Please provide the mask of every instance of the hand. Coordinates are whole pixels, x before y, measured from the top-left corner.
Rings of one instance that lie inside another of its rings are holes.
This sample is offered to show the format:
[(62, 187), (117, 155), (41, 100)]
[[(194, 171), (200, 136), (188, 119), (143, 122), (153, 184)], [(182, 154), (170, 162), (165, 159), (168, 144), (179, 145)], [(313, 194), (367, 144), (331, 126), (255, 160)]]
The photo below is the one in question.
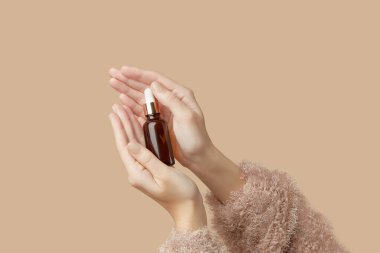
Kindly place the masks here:
[(175, 157), (180, 163), (194, 172), (210, 189), (215, 194), (217, 198), (223, 202), (228, 198), (231, 191), (239, 189), (243, 183), (240, 177), (241, 173), (240, 168), (220, 152), (213, 144), (207, 132), (203, 113), (195, 98), (193, 91), (156, 72), (146, 70), (142, 70), (134, 67), (124, 66), (120, 70), (113, 68), (108, 72), (111, 74), (110, 85), (119, 92), (121, 101), (124, 105), (132, 110), (141, 123), (144, 121), (143, 106), (144, 102), (143, 90), (150, 86), (155, 96), (160, 103), (163, 118), (167, 121)]
[(120, 71), (116, 69), (111, 69), (110, 73), (112, 77), (110, 81), (111, 86), (120, 92), (120, 98), (122, 103), (133, 111), (140, 121), (144, 120), (143, 108), (144, 100), (143, 93), (144, 89), (151, 86), (153, 92), (155, 96), (160, 103), (160, 109), (163, 118), (168, 124), (174, 154), (177, 160), (184, 166), (194, 170), (199, 167), (201, 160), (212, 150), (213, 146), (206, 129), (203, 113), (196, 100), (193, 91), (188, 88), (178, 85), (173, 81), (157, 73), (150, 71), (145, 71), (130, 67), (123, 67)]
[(128, 179), (131, 185), (144, 193), (153, 199), (166, 209), (173, 218), (176, 225), (177, 230), (191, 230), (199, 228), (207, 224), (205, 211), (200, 193), (197, 187), (193, 181), (177, 169), (166, 165), (157, 158), (149, 150), (145, 148), (143, 143), (144, 139), (142, 127), (135, 116), (128, 107), (124, 107), (120, 105), (113, 105), (113, 112), (109, 116), (113, 129), (118, 151), (125, 166), (128, 174)]

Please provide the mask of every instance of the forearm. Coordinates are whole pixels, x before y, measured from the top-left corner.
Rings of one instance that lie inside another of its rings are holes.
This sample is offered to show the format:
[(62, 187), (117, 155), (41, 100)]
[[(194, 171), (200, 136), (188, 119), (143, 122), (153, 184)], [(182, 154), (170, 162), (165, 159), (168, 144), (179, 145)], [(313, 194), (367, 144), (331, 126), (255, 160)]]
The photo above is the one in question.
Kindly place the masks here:
[(170, 253), (180, 252), (185, 253), (202, 252), (219, 253), (226, 252), (222, 244), (213, 237), (207, 227), (207, 221), (205, 209), (203, 203), (203, 199), (200, 197), (199, 199), (182, 203), (180, 207), (176, 207), (176, 210), (170, 212), (174, 220), (175, 224), (169, 236), (159, 248), (159, 252)]
[(176, 207), (164, 206), (167, 209), (171, 215), (175, 224), (175, 229), (182, 232), (185, 231), (191, 231), (196, 230), (205, 226), (207, 226), (207, 218), (205, 209), (203, 204), (203, 200), (200, 196), (200, 199), (188, 201)]
[(196, 162), (192, 163), (189, 167), (203, 182), (219, 200), (223, 203), (228, 199), (231, 192), (238, 190), (244, 185), (244, 181), (241, 176), (242, 172), (238, 165), (229, 159), (218, 149), (214, 145), (210, 145), (210, 147), (205, 150), (199, 157)]

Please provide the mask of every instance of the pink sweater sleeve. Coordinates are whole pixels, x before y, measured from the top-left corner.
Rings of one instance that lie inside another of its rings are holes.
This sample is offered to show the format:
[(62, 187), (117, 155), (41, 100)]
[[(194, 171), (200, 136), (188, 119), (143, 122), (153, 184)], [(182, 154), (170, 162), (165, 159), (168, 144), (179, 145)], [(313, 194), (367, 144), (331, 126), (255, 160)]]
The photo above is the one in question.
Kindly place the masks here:
[(231, 193), (227, 203), (222, 204), (210, 193), (205, 197), (214, 214), (213, 225), (230, 252), (243, 253), (247, 252), (306, 253), (320, 253), (324, 252), (335, 253), (348, 252), (336, 239), (328, 222), (321, 214), (311, 208), (307, 201), (298, 189), (292, 179), (288, 177), (286, 173), (275, 170), (271, 171), (254, 163), (247, 161), (243, 161), (239, 165), (243, 172), (243, 177), (246, 181), (244, 186), (238, 191)]
[(199, 229), (194, 231), (185, 232), (181, 232), (177, 231), (173, 228), (167, 240), (161, 245), (159, 249), (159, 253), (223, 253), (227, 252), (220, 242), (215, 239), (211, 234), (206, 225), (205, 227)]

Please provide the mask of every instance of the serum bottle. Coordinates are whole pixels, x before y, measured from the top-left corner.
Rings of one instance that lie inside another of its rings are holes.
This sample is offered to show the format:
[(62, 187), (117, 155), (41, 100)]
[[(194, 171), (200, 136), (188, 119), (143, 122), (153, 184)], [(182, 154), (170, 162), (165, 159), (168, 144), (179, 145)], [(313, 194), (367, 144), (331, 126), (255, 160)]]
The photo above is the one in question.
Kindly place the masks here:
[(156, 101), (150, 88), (144, 89), (145, 101), (144, 110), (146, 118), (146, 121), (143, 126), (144, 135), (146, 148), (148, 149), (158, 158), (164, 163), (169, 166), (175, 165), (175, 162), (167, 124), (164, 120), (160, 118), (160, 114), (158, 104)]

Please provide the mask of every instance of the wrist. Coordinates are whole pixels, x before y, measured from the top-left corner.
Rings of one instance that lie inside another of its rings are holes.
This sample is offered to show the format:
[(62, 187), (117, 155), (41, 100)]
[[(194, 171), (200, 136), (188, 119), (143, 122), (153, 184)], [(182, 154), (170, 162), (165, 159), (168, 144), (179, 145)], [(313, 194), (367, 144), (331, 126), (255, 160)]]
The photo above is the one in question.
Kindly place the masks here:
[(240, 170), (236, 164), (229, 159), (212, 143), (207, 146), (197, 158), (194, 158), (192, 163), (190, 164), (189, 169), (193, 171), (196, 175), (201, 176), (204, 174), (214, 174), (228, 171), (231, 172), (232, 170), (236, 171)]
[(216, 168), (216, 162), (220, 159), (221, 155), (220, 151), (216, 148), (212, 142), (210, 140), (210, 143), (203, 148), (201, 153), (200, 151), (196, 156), (192, 157), (190, 162), (189, 162), (187, 167), (196, 174), (205, 170), (206, 169), (208, 170)]
[(173, 216), (175, 225), (177, 231), (191, 231), (199, 229), (207, 225), (207, 218), (205, 209), (203, 203), (201, 195), (199, 200), (194, 200), (183, 203), (181, 205), (176, 211), (176, 215)]
[(241, 176), (242, 176), (242, 172), (238, 165), (237, 165), (223, 154), (220, 150), (213, 145), (211, 145), (208, 149), (204, 151), (202, 156), (198, 159), (197, 163), (192, 164), (191, 170), (202, 180), (219, 200), (224, 203), (228, 199), (231, 192), (238, 190), (244, 185), (244, 181)]

